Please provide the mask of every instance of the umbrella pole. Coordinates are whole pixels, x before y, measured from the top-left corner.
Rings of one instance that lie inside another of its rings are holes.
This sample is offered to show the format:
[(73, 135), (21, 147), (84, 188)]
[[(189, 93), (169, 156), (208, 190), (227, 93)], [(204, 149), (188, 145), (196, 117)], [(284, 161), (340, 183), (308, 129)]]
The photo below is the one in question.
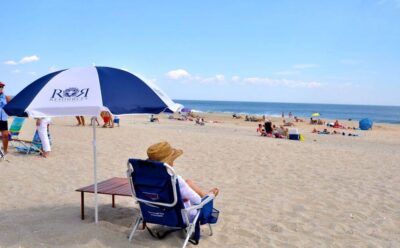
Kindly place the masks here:
[(93, 127), (93, 162), (94, 168), (93, 166), (94, 172), (94, 195), (95, 213), (95, 222), (97, 225), (98, 221), (98, 208), (97, 189), (97, 161), (96, 142), (96, 133), (95, 118), (97, 117), (92, 117), (91, 122), (91, 123)]

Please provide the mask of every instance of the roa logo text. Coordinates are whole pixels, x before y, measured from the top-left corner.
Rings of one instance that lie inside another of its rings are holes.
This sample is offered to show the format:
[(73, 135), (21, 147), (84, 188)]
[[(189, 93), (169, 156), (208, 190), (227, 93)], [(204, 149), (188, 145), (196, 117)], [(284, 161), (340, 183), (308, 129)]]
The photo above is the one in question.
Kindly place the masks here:
[(54, 90), (50, 99), (50, 101), (79, 101), (86, 100), (88, 97), (89, 92), (89, 88), (79, 89), (75, 87), (71, 87), (64, 90), (60, 89), (54, 89)]

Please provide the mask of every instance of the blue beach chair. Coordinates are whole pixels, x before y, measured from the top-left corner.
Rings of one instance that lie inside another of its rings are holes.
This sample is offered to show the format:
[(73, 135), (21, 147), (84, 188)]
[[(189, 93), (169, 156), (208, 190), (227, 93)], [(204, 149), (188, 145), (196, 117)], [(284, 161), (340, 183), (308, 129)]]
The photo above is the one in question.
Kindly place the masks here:
[[(38, 131), (35, 131), (32, 141), (20, 140), (13, 140), (19, 143), (21, 145), (15, 147), (17, 151), (22, 153), (29, 154), (33, 154), (37, 153), (41, 154), (42, 152), (42, 144), (39, 135)], [(52, 144), (52, 140), (51, 137), (50, 132), (48, 132), (48, 136), (49, 138), (50, 144)]]
[[(136, 159), (128, 159), (128, 169), (127, 173), (130, 183), (133, 197), (139, 203), (140, 209), (140, 214), (136, 219), (129, 237), (130, 242), (140, 223), (148, 223), (160, 225), (171, 229), (161, 234), (155, 233), (147, 226), (146, 227), (152, 236), (160, 239), (175, 230), (186, 230), (186, 237), (182, 247), (186, 247), (189, 241), (194, 244), (198, 244), (200, 237), (200, 225), (208, 224), (210, 231), (210, 237), (212, 234), (211, 224), (216, 224), (218, 217), (218, 211), (213, 208), (213, 203), (214, 195), (210, 194), (203, 198), (200, 204), (185, 208), (181, 196), (176, 174), (173, 168), (167, 164), (162, 162)], [(197, 212), (193, 217), (193, 211)]]

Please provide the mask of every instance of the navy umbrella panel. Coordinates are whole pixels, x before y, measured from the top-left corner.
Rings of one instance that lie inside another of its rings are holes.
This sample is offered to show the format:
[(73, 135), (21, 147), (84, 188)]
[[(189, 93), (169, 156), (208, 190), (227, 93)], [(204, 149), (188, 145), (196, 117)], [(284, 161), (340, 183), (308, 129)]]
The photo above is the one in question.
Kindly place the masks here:
[[(106, 110), (116, 115), (137, 114), (157, 114), (164, 111), (169, 112), (175, 112), (181, 105), (176, 104), (155, 85), (144, 81), (132, 74), (123, 70), (107, 67), (88, 67), (84, 68), (72, 68), (51, 73), (38, 79), (26, 87), (11, 100), (3, 109), (11, 116), (47, 117), (70, 116), (90, 116), (94, 117), (99, 115), (101, 111)], [(94, 181), (95, 222), (98, 223), (97, 184), (96, 126), (93, 125), (93, 163)]]
[(164, 111), (171, 112), (175, 112), (178, 107), (163, 91), (153, 84), (145, 82), (131, 73), (123, 70), (107, 67), (89, 67), (85, 68), (75, 68), (54, 72), (40, 78), (29, 85), (13, 98), (4, 108), (7, 113), (12, 116), (29, 116), (33, 117), (54, 116), (74, 116), (79, 115), (96, 116), (103, 110), (107, 110), (116, 115), (133, 114), (147, 114), (145, 113), (157, 114)]

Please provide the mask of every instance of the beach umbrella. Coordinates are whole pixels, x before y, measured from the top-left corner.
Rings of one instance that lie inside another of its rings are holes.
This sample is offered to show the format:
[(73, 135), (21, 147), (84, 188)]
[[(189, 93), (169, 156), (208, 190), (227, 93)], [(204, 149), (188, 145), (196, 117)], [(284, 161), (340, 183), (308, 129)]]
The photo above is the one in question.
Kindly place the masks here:
[(311, 116), (314, 117), (319, 117), (320, 115), (320, 113), (316, 112), (314, 114), (313, 112)]
[(181, 109), (180, 112), (186, 113), (190, 113), (192, 110), (192, 109), (185, 107)]
[[(11, 116), (31, 117), (35, 118), (46, 117), (81, 116), (90, 116), (94, 118), (99, 115), (101, 111), (108, 111), (115, 115), (142, 114), (158, 114), (164, 111), (171, 112), (175, 112), (179, 106), (174, 102), (155, 85), (144, 81), (127, 71), (108, 67), (99, 67), (95, 67), (73, 68), (54, 72), (43, 76), (27, 86), (12, 99), (3, 109)], [(96, 128), (93, 124), (93, 160), (94, 182), (95, 222), (98, 223), (97, 184), (96, 136)]]
[(371, 119), (367, 118), (360, 120), (359, 123), (359, 128), (362, 130), (368, 130), (372, 129), (373, 125), (373, 121)]

